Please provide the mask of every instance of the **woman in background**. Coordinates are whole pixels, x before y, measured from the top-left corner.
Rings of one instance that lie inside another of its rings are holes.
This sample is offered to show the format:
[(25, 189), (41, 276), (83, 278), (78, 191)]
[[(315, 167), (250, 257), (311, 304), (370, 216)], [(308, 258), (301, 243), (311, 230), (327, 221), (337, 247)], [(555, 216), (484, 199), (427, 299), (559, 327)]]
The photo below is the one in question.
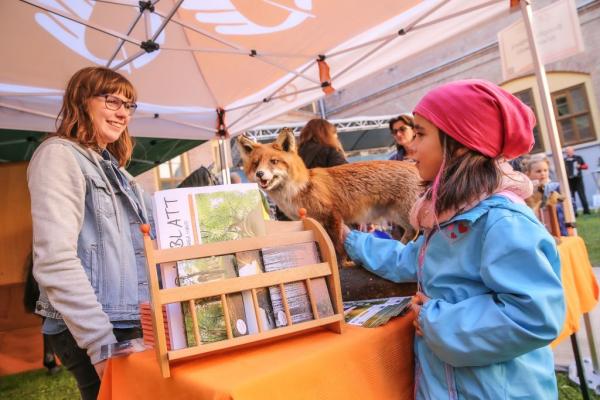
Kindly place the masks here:
[(416, 135), (414, 129), (414, 117), (410, 114), (402, 114), (397, 117), (390, 120), (389, 123), (390, 132), (396, 143), (396, 152), (388, 159), (399, 161), (410, 160), (414, 152), (410, 146), (414, 140)]
[(324, 119), (311, 119), (301, 131), (298, 146), (298, 154), (303, 160), (307, 168), (325, 168), (339, 165), (347, 163), (342, 146), (338, 138), (337, 131), (334, 125)]

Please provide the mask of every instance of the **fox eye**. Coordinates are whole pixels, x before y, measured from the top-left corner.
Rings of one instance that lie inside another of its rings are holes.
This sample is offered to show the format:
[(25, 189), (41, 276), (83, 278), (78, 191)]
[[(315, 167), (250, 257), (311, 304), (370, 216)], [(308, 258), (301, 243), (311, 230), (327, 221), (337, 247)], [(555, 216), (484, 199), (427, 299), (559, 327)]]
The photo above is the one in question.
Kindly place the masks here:
[(278, 164), (279, 160), (275, 159), (272, 159), (270, 160), (271, 164), (275, 165)]

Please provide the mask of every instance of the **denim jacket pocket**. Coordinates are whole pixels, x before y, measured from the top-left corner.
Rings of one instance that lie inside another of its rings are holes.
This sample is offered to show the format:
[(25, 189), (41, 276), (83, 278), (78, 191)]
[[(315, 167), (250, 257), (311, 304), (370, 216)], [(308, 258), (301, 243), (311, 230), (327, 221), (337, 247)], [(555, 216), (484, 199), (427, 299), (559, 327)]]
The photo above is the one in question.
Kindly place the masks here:
[(113, 217), (115, 214), (115, 208), (111, 191), (106, 182), (103, 181), (100, 177), (92, 176), (87, 176), (91, 184), (92, 200), (96, 212), (107, 217)]
[[(89, 262), (90, 268), (90, 282), (97, 292), (98, 291), (99, 273), (98, 256), (97, 245), (92, 245), (89, 252), (90, 258)], [(98, 296), (98, 293), (95, 294)]]

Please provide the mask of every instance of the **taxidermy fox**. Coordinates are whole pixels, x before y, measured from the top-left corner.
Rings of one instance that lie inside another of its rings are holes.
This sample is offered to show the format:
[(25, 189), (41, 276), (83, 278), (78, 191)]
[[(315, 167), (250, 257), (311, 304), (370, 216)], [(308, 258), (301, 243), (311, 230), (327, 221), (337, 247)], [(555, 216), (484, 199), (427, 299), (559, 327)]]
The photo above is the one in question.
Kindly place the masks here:
[(244, 166), (244, 170), (249, 179), (259, 184), (287, 216), (293, 219), (299, 219), (298, 210), (305, 207), (308, 216), (317, 220), (324, 226), (331, 238), (339, 255), (345, 254), (340, 237), (342, 224), (376, 222), (384, 220), (398, 224), (406, 230), (401, 240), (405, 243), (414, 237), (416, 232), (409, 222), (409, 213), (421, 189), (420, 180), (417, 169), (411, 163), (396, 161), (373, 161), (348, 164), (327, 168), (307, 169), (303, 161), (297, 153), (295, 138), (291, 130), (283, 128), (275, 142), (268, 144), (259, 144), (244, 136), (239, 137), (238, 144)]

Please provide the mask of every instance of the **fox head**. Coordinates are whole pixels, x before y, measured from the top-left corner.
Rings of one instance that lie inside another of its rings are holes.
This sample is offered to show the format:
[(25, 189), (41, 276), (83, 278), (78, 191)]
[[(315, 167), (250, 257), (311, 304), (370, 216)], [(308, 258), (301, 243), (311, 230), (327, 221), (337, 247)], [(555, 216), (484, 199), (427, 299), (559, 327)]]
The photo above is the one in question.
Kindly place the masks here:
[(292, 130), (288, 128), (283, 128), (274, 142), (269, 144), (260, 144), (245, 136), (241, 135), (237, 141), (243, 163), (245, 173), (250, 181), (257, 182), (262, 189), (268, 192), (282, 189), (291, 182), (299, 183), (308, 180), (308, 172), (302, 160), (298, 155), (294, 135)]

